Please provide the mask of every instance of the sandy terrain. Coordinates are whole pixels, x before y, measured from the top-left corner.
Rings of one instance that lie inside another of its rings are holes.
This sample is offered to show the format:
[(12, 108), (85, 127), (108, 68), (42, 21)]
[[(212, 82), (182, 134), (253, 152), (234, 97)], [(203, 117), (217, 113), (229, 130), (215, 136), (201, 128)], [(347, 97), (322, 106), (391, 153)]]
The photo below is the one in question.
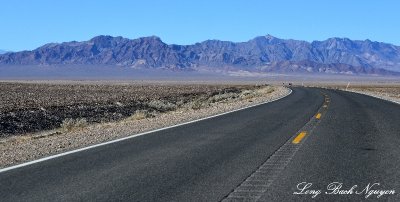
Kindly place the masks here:
[(400, 104), (400, 86), (375, 86), (366, 87), (360, 86), (362, 87), (350, 87), (346, 90), (353, 92), (355, 92), (368, 95), (382, 99), (388, 100), (396, 103)]
[(372, 84), (360, 83), (362, 84), (350, 85), (348, 86), (344, 84), (340, 85), (333, 85), (335, 84), (327, 85), (321, 85), (322, 87), (329, 88), (333, 88), (348, 91), (367, 95), (386, 100), (394, 102), (400, 104), (400, 84), (398, 83), (384, 83)]
[[(348, 81), (332, 82), (327, 81), (311, 82), (305, 82), (303, 86), (318, 87), (336, 89), (359, 93), (371, 96), (390, 101), (400, 104), (400, 81), (391, 78), (386, 80), (372, 80), (368, 81), (368, 80), (353, 81), (349, 83)], [(301, 85), (301, 83), (294, 83), (297, 85)]]

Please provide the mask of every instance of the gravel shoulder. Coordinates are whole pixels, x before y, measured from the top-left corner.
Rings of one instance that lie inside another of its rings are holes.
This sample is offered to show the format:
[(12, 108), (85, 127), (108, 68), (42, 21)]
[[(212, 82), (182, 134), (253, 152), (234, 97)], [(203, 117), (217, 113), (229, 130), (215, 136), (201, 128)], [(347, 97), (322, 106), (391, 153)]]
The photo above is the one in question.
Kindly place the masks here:
[(358, 93), (374, 97), (381, 99), (390, 101), (395, 103), (400, 104), (400, 88), (398, 87), (394, 88), (390, 87), (391, 88), (385, 87), (387, 88), (383, 87), (372, 87), (368, 88), (350, 88), (346, 91)]
[(330, 83), (320, 83), (310, 84), (307, 86), (312, 87), (319, 87), (323, 88), (340, 90), (357, 93), (366, 95), (385, 100), (400, 104), (400, 83), (396, 82), (386, 82), (376, 83), (360, 82), (362, 83), (352, 84), (348, 86), (344, 83), (340, 84)]
[(76, 122), (69, 127), (64, 127), (46, 131), (22, 134), (0, 138), (0, 167), (4, 168), (10, 166), (56, 154), (124, 137), (135, 134), (165, 127), (210, 116), (269, 101), (286, 96), (290, 93), (290, 89), (280, 86), (264, 86), (247, 90), (243, 89), (237, 92), (224, 91), (224, 93), (212, 94), (204, 99), (187, 100), (173, 110), (166, 110), (165, 112), (142, 110), (136, 110), (132, 116), (125, 117), (112, 122), (85, 124), (80, 124)]

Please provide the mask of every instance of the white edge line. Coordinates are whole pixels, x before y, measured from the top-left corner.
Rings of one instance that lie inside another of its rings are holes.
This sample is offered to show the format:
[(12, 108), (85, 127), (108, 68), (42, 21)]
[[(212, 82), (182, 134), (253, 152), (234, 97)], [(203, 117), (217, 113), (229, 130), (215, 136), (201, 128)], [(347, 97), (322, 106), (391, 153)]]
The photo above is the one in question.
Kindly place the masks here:
[(122, 141), (133, 138), (152, 133), (164, 130), (181, 126), (193, 123), (212, 118), (220, 116), (234, 112), (261, 105), (279, 100), (291, 94), (293, 92), (292, 91), (289, 87), (289, 92), (288, 94), (281, 97), (275, 98), (275, 99), (249, 106), (218, 114), (190, 121), (174, 125), (145, 132), (113, 140), (93, 145), (78, 149), (73, 150), (50, 156), (27, 162), (9, 167), (4, 168), (0, 169), (0, 173), (15, 169), (33, 164), (41, 162), (60, 157), (79, 152), (106, 145)]

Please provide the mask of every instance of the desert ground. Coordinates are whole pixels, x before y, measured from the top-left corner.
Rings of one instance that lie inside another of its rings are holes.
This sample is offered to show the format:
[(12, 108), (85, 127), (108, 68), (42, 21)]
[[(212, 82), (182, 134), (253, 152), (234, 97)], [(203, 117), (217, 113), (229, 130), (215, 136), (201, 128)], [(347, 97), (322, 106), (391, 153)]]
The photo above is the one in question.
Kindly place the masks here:
[(398, 85), (395, 85), (391, 86), (356, 86), (348, 87), (347, 90), (349, 91), (356, 92), (364, 94), (373, 96), (387, 100), (393, 101), (399, 103), (400, 103), (400, 86)]
[(318, 87), (337, 89), (354, 92), (363, 94), (398, 103), (400, 103), (400, 83), (396, 82), (384, 83), (386, 82), (370, 83), (359, 82), (354, 84), (350, 83), (349, 85), (344, 83), (336, 84), (320, 84), (314, 85)]
[(221, 94), (233, 96), (245, 90), (253, 90), (261, 87), (248, 85), (222, 85), (200, 84), (168, 84), (106, 83), (104, 84), (98, 83), (0, 83), (0, 118), (2, 123), (0, 127), (0, 137), (15, 135), (57, 128), (69, 121), (76, 120), (87, 123), (100, 123), (116, 121), (132, 116), (137, 110), (145, 111), (151, 114), (166, 112), (189, 104), (196, 105), (192, 101), (201, 102), (207, 101), (214, 102), (214, 100), (210, 100)]
[(330, 88), (344, 90), (361, 93), (396, 102), (400, 102), (400, 84), (396, 81), (385, 82), (377, 81), (359, 81), (350, 83), (343, 81), (305, 81), (300, 79), (267, 81), (263, 80), (245, 81), (227, 81), (215, 82), (187, 81), (183, 82), (167, 81), (6, 81), (0, 82), (0, 167), (10, 166), (31, 160), (131, 135), (194, 120), (287, 96), (290, 91), (285, 85), (313, 87)]
[(17, 82), (0, 82), (0, 118), (1, 122), (0, 131), (0, 167), (11, 165), (54, 154), (123, 137), (134, 134), (193, 120), (260, 103), (282, 97), (289, 93), (289, 89), (281, 86), (260, 84), (236, 83), (212, 84), (214, 83), (139, 82), (63, 82), (59, 81), (41, 82)]

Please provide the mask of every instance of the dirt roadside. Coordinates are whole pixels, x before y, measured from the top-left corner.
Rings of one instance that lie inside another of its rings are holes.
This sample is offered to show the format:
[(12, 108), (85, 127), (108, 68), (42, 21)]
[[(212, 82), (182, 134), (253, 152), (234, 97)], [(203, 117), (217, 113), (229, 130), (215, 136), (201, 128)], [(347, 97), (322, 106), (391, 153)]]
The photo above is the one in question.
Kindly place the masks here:
[(43, 132), (29, 133), (22, 135), (7, 137), (0, 139), (0, 167), (5, 167), (56, 154), (108, 141), (147, 131), (165, 127), (218, 114), (253, 105), (273, 100), (288, 95), (290, 90), (284, 87), (278, 86), (264, 86), (248, 90), (242, 89), (241, 91), (220, 93), (212, 95), (206, 99), (197, 99), (186, 102), (172, 110), (166, 111), (162, 113), (151, 111), (136, 110), (131, 116), (112, 122), (88, 124), (79, 124), (79, 121), (73, 122), (70, 127), (65, 127)]

